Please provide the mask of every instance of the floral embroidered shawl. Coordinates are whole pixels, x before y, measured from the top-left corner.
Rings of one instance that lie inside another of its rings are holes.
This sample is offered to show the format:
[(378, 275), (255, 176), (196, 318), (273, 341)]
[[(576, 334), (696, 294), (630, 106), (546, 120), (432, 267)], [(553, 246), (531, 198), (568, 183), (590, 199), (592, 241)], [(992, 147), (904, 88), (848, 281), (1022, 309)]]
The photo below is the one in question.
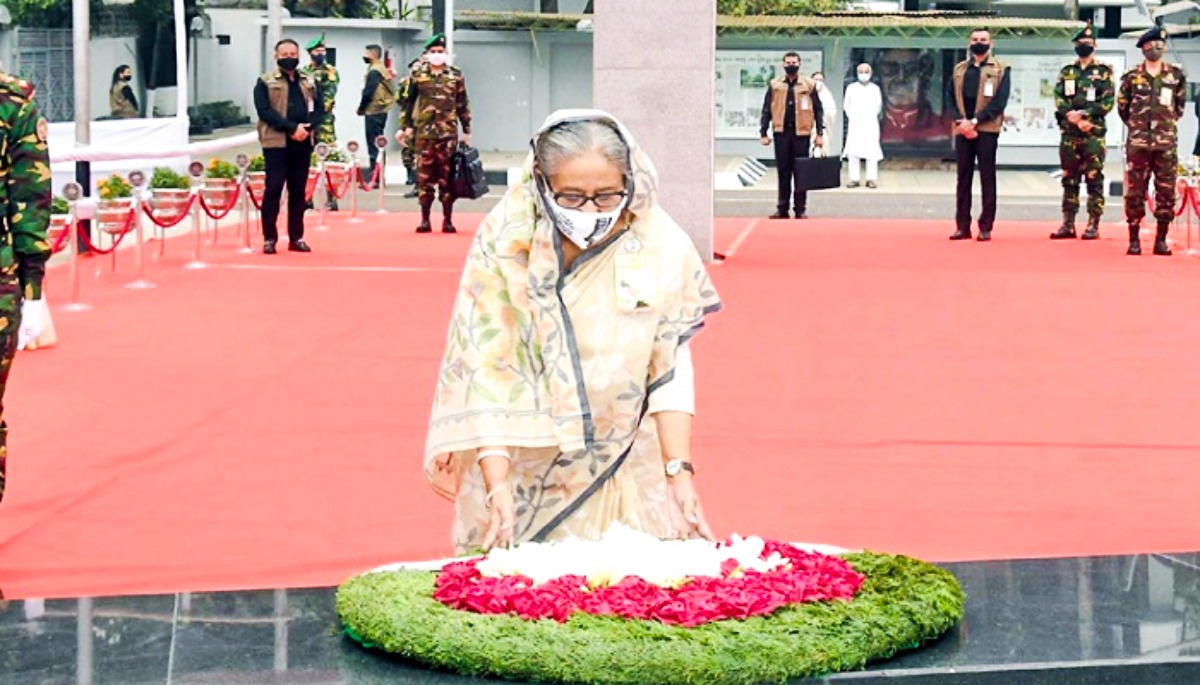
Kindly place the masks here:
[[(638, 451), (661, 458), (656, 443), (635, 451), (634, 440), (658, 442), (644, 417), (648, 393), (672, 377), (677, 349), (702, 327), (704, 316), (719, 309), (719, 300), (690, 238), (656, 205), (657, 177), (652, 164), (621, 125), (604, 112), (571, 110), (552, 114), (533, 141), (558, 122), (575, 119), (597, 119), (615, 126), (629, 146), (634, 179), (625, 228), (578, 257), (569, 272), (563, 272), (561, 237), (547, 216), (533, 178), (533, 155), (527, 158), (520, 184), (513, 185), (480, 227), (463, 272), (437, 386), (426, 446), (425, 471), (436, 492), (459, 501), (459, 519), (484, 517), (483, 522), (459, 521), (460, 548), (481, 535), (477, 525), (487, 526), (473, 450), (490, 445), (513, 449), (519, 538), (540, 539), (576, 512)], [(633, 311), (621, 311), (617, 304), (616, 264), (621, 254), (639, 254), (653, 265), (656, 294)], [(463, 491), (473, 477), (476, 487), (465, 507)], [(661, 475), (661, 462), (652, 471)]]

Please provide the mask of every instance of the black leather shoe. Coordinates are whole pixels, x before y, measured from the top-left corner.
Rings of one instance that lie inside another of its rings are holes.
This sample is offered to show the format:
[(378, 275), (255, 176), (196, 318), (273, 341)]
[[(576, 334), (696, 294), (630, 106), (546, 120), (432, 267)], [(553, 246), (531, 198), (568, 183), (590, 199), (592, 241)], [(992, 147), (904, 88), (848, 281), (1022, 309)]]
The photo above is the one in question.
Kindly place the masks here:
[(958, 230), (948, 238), (951, 240), (969, 240), (972, 236), (969, 230)]
[(426, 233), (430, 233), (432, 229), (430, 223), (427, 221), (422, 221), (416, 229), (416, 233), (421, 234)]
[(312, 251), (310, 247), (302, 240), (290, 241), (288, 247), (288, 251), (295, 252), (308, 253)]
[(789, 219), (790, 217), (786, 211), (778, 211), (768, 217), (771, 219)]
[(808, 217), (806, 211), (797, 211), (795, 214), (795, 218), (803, 220), (804, 219), (808, 219)]
[(977, 241), (982, 242), (986, 242), (991, 240), (991, 230), (981, 230), (977, 237)]
[(276, 241), (269, 240), (264, 242), (263, 247), (263, 254), (277, 254)]
[(418, 197), (419, 193), (418, 189), (414, 184), (410, 190), (405, 193), (403, 197), (409, 199)]
[(1075, 239), (1077, 236), (1074, 226), (1069, 224), (1064, 224), (1049, 236), (1051, 240)]
[(447, 221), (444, 224), (442, 228), (442, 232), (446, 234), (453, 234), (457, 233), (457, 231), (453, 224)]
[(1090, 221), (1081, 237), (1082, 240), (1095, 240), (1099, 238), (1099, 229), (1098, 220), (1094, 221)]

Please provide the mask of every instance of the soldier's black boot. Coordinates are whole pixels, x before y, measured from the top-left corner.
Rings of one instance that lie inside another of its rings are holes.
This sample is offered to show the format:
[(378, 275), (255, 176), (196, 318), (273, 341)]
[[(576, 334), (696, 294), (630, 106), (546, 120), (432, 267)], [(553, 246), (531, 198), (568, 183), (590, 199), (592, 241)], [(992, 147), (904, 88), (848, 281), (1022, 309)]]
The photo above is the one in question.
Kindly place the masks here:
[(433, 202), (433, 197), (423, 198), (420, 203), (421, 211), (421, 222), (416, 230), (417, 233), (430, 233), (432, 229), (430, 223), (430, 215)]
[(1136, 224), (1130, 224), (1128, 228), (1129, 234), (1129, 246), (1127, 250), (1127, 255), (1141, 255), (1140, 236), (1140, 226)]
[(414, 198), (418, 196), (419, 192), (417, 186), (417, 181), (415, 172), (412, 167), (406, 167), (407, 174), (406, 183), (411, 186), (404, 196), (406, 198)]
[(1074, 214), (1064, 212), (1062, 225), (1054, 232), (1050, 234), (1050, 240), (1075, 239), (1077, 236), (1075, 228), (1075, 218)]
[(1157, 227), (1156, 237), (1153, 249), (1153, 255), (1170, 256), (1172, 252), (1166, 241), (1167, 235), (1171, 224), (1160, 222)]
[(443, 216), (444, 217), (442, 231), (443, 233), (452, 234), (457, 232), (456, 228), (452, 225), (453, 200), (442, 198)]
[(1090, 216), (1088, 222), (1086, 229), (1082, 236), (1082, 240), (1095, 240), (1099, 238), (1099, 228), (1100, 216)]

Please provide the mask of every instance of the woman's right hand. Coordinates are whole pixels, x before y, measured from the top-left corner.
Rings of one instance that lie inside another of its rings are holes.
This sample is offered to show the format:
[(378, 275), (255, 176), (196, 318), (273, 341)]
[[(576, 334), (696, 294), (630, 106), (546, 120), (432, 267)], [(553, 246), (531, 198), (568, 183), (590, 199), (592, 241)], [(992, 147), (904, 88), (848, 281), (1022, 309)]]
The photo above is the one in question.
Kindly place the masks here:
[(484, 549), (489, 551), (495, 546), (506, 547), (512, 544), (514, 527), (514, 500), (511, 487), (505, 482), (493, 488), (488, 503), (490, 518), (490, 523), (483, 542)]
[(478, 464), (482, 473), (486, 493), (485, 504), (489, 512), (489, 526), (483, 542), (483, 546), (487, 551), (496, 546), (507, 546), (512, 544), (515, 521), (515, 507), (513, 491), (508, 481), (511, 459), (506, 448), (492, 447), (479, 450), (480, 457)]

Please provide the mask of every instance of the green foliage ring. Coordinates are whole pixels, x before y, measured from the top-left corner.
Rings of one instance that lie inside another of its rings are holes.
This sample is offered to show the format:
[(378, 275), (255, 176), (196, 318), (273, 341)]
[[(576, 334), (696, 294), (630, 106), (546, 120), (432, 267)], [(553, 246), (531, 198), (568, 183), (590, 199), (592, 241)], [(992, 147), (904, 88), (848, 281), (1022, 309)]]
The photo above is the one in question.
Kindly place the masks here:
[(410, 571), (370, 573), (349, 579), (337, 592), (337, 610), (349, 635), (363, 644), (433, 667), (476, 676), (496, 676), (508, 679), (584, 683), (743, 683), (776, 682), (856, 669), (937, 638), (951, 628), (963, 615), (964, 594), (956, 579), (944, 569), (907, 557), (864, 552), (842, 555), (867, 580), (852, 602), (817, 603), (786, 607), (769, 616), (716, 622), (689, 629), (656, 623), (577, 614), (563, 625), (549, 620), (527, 621), (514, 616), (484, 615), (450, 609), (432, 598), (434, 573)]

